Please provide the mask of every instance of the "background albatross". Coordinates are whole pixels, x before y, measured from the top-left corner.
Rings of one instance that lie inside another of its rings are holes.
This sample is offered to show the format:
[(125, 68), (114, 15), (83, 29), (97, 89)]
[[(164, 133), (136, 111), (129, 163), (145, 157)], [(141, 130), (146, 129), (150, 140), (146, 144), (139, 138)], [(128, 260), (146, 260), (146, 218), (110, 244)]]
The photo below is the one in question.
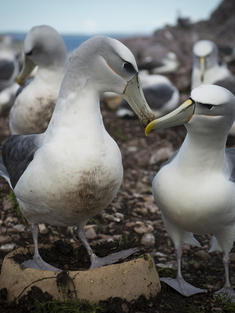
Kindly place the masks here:
[(2, 174), (11, 185), (24, 215), (32, 225), (32, 229), (35, 248), (34, 259), (24, 262), (24, 267), (33, 267), (48, 270), (58, 270), (42, 260), (39, 254), (37, 244), (38, 229), (36, 224), (41, 222), (56, 225), (77, 225), (79, 229), (78, 234), (90, 256), (92, 268), (111, 263), (132, 253), (133, 249), (103, 258), (99, 258), (94, 254), (85, 237), (83, 228), (89, 219), (108, 206), (117, 193), (122, 182), (123, 170), (120, 150), (115, 142), (107, 132), (104, 126), (100, 110), (99, 98), (104, 91), (111, 91), (123, 95), (132, 107), (144, 125), (155, 118), (146, 102), (139, 84), (137, 64), (131, 51), (117, 40), (102, 36), (91, 38), (74, 51), (69, 58), (61, 88), (54, 112), (48, 127), (44, 133), (36, 135), (17, 135), (10, 137), (3, 147), (3, 163), (1, 164)]

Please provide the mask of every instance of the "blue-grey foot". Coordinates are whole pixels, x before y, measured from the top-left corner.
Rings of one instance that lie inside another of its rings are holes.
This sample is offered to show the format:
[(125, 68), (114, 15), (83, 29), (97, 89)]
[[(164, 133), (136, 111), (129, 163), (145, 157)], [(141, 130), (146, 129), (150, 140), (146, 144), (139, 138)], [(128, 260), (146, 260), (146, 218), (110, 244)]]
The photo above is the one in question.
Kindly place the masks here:
[(235, 292), (231, 286), (227, 286), (229, 287), (224, 286), (223, 288), (219, 290), (214, 293), (215, 295), (216, 296), (223, 295), (229, 300), (234, 303), (235, 303)]
[(138, 251), (138, 248), (131, 248), (129, 249), (124, 250), (114, 253), (110, 254), (107, 256), (103, 257), (99, 257), (94, 254), (91, 255), (91, 264), (90, 269), (97, 268), (106, 265), (113, 264), (121, 260), (125, 259), (131, 255)]
[(206, 292), (206, 290), (195, 287), (187, 282), (182, 278), (178, 278), (174, 279), (169, 277), (162, 277), (164, 278), (160, 278), (160, 280), (168, 285), (184, 296), (188, 297), (193, 295), (195, 294), (202, 293)]
[(33, 259), (28, 259), (30, 260), (24, 261), (21, 265), (21, 266), (23, 269), (30, 268), (55, 272), (60, 272), (61, 270), (51, 265), (46, 262), (39, 256), (34, 256)]

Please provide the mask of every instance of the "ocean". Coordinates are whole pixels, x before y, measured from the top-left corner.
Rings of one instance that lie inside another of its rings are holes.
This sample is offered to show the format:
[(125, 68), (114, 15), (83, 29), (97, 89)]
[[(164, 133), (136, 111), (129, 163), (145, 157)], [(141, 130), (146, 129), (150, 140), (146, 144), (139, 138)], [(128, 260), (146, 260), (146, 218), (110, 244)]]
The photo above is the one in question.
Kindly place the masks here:
[[(62, 39), (63, 38), (68, 52), (70, 52), (76, 48), (83, 42), (91, 37), (92, 35), (88, 36), (90, 35), (77, 34), (79, 35), (62, 35)], [(12, 37), (12, 38), (16, 40), (23, 41), (26, 35), (26, 33), (9, 33), (5, 34), (8, 35)], [(131, 35), (115, 34), (109, 34), (108, 36), (115, 38), (121, 38), (128, 37)]]

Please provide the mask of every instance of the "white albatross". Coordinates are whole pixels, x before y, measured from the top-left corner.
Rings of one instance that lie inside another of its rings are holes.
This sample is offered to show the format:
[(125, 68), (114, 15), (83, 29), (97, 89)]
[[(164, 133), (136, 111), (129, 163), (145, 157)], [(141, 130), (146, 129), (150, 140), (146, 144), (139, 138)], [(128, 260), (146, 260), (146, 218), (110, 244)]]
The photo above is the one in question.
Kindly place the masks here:
[(116, 195), (122, 182), (123, 172), (121, 153), (116, 143), (107, 132), (104, 126), (100, 110), (99, 96), (106, 91), (110, 91), (123, 95), (128, 101), (144, 125), (155, 118), (147, 104), (139, 84), (137, 64), (134, 57), (128, 48), (118, 41), (108, 37), (100, 36), (89, 39), (73, 52), (69, 58), (56, 106), (52, 118), (46, 131), (41, 134), (11, 136), (2, 147), (3, 161), (1, 165), (2, 176), (6, 178), (13, 189), (23, 214), (32, 226), (33, 237), (35, 250), (33, 260), (25, 261), (23, 266), (58, 271), (40, 258), (38, 247), (38, 228), (35, 224), (42, 223), (48, 223), (53, 225), (64, 226), (74, 225), (78, 226), (78, 235), (86, 248), (91, 260), (91, 268), (114, 262), (131, 254), (136, 250), (130, 249), (100, 259), (94, 254), (85, 237), (84, 228), (88, 220), (106, 208)]
[(39, 26), (35, 26), (28, 32), (24, 42), (24, 63), (21, 71), (17, 78), (17, 82), (23, 86), (26, 82), (31, 73), (36, 66), (38, 66), (35, 76), (31, 81), (17, 96), (10, 112), (9, 125), (11, 134), (29, 134), (40, 133), (46, 130), (55, 106), (64, 72), (64, 69), (67, 57), (66, 47), (62, 38), (56, 30), (50, 26), (46, 25), (41, 25)]
[(153, 129), (169, 127), (184, 124), (187, 130), (187, 135), (181, 147), (172, 159), (165, 164), (156, 175), (152, 184), (154, 198), (161, 211), (166, 228), (173, 241), (177, 255), (178, 273), (176, 279), (166, 278), (161, 279), (184, 295), (188, 296), (205, 291), (184, 281), (181, 272), (182, 243), (186, 243), (199, 246), (199, 242), (194, 238), (193, 233), (202, 234), (212, 234), (211, 251), (218, 249), (224, 252), (223, 260), (225, 271), (225, 285), (218, 293), (222, 292), (227, 294), (230, 298), (235, 299), (235, 295), (229, 279), (229, 253), (232, 248), (235, 237), (235, 149), (225, 149), (227, 136), (235, 118), (235, 96), (225, 88), (214, 85), (201, 85), (193, 90), (190, 98), (174, 111), (150, 123), (146, 128), (146, 135)]

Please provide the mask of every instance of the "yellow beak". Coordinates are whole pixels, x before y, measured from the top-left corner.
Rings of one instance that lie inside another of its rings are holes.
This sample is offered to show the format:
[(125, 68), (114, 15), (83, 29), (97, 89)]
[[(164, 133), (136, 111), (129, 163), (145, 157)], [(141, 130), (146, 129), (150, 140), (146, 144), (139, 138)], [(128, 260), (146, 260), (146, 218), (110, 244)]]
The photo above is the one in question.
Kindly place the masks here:
[(136, 74), (132, 79), (127, 82), (125, 89), (123, 92), (123, 95), (126, 100), (129, 104), (140, 120), (144, 125), (147, 125), (148, 123), (156, 118), (156, 116), (150, 108), (144, 96), (142, 88), (140, 82), (138, 74)]
[(202, 83), (204, 81), (205, 71), (205, 57), (200, 57), (200, 79)]
[(193, 100), (189, 98), (188, 100), (187, 100), (177, 108), (173, 111), (167, 114), (166, 115), (154, 120), (147, 125), (145, 129), (145, 135), (147, 136), (152, 130), (162, 128), (166, 128), (181, 125), (186, 123), (189, 122), (192, 117), (194, 112), (195, 104)]
[(32, 72), (36, 65), (30, 58), (25, 55), (22, 69), (21, 71), (18, 75), (16, 79), (16, 81), (19, 85), (24, 86), (28, 78)]

